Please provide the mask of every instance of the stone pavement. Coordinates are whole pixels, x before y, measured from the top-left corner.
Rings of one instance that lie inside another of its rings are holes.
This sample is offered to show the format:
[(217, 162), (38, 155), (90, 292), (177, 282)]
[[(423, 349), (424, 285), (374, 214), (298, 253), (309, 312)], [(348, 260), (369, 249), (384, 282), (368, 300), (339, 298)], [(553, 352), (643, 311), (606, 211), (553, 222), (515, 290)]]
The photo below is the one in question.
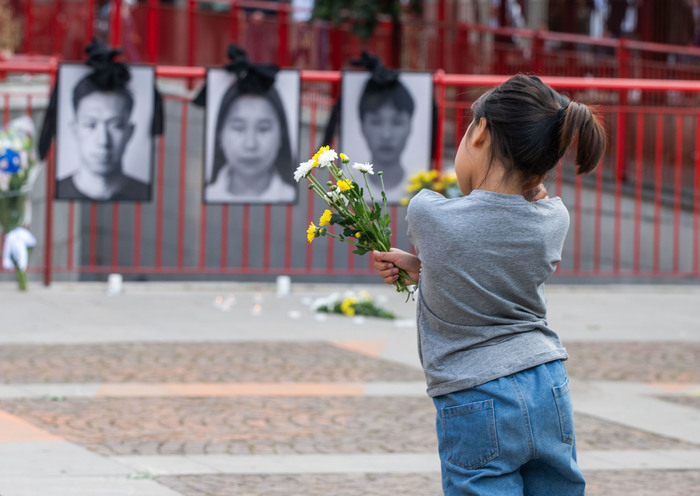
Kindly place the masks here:
[[(48, 288), (33, 286), (22, 295), (9, 283), (0, 283), (3, 319), (0, 325), (0, 496), (103, 496), (352, 495), (436, 495), (441, 494), (432, 402), (427, 398), (416, 352), (414, 306), (382, 284), (357, 286), (293, 284), (291, 294), (277, 297), (274, 284), (243, 284), (125, 283), (123, 293), (109, 297), (106, 283), (60, 283)], [(655, 495), (700, 495), (700, 286), (570, 286), (548, 285), (549, 321), (561, 336), (572, 358), (566, 363), (571, 376), (580, 463), (587, 478), (589, 496)], [(377, 303), (401, 316), (394, 321), (315, 314), (309, 304), (316, 298), (347, 289), (366, 289)]]

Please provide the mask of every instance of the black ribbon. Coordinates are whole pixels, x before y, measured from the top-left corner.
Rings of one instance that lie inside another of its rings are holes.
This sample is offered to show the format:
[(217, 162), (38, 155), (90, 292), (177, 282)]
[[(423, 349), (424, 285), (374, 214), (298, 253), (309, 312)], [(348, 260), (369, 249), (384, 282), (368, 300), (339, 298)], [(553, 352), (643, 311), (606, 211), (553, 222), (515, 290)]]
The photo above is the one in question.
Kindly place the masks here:
[[(113, 49), (95, 37), (92, 41), (84, 50), (88, 57), (85, 63), (94, 70), (87, 76), (101, 91), (112, 91), (125, 88), (131, 77), (128, 67), (123, 63), (113, 60), (122, 53), (120, 49)], [(56, 132), (57, 120), (57, 84), (52, 90), (38, 142), (38, 151), (40, 159), (44, 160), (47, 155)], [(164, 109), (162, 96), (154, 85), (154, 114), (151, 129), (151, 135), (162, 135), (164, 131)]]
[[(231, 62), (223, 66), (225, 70), (236, 75), (236, 83), (242, 93), (260, 94), (266, 92), (274, 85), (276, 76), (279, 70), (278, 66), (271, 64), (253, 64), (250, 60), (246, 52), (240, 47), (234, 44), (230, 44), (227, 51), (227, 55)], [(192, 102), (192, 103), (203, 108), (206, 104), (206, 83)]]

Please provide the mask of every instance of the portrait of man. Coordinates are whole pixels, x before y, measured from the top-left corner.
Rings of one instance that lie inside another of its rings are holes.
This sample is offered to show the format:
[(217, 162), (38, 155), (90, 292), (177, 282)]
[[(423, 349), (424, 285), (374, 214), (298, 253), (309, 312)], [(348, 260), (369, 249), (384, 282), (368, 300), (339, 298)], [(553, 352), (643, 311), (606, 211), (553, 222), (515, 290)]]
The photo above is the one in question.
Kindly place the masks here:
[(300, 76), (298, 71), (290, 70), (278, 71), (274, 78), (274, 83), (258, 85), (236, 80), (237, 76), (223, 69), (211, 69), (207, 72), (205, 151), (204, 203), (241, 203), (284, 204), (294, 203), (297, 198), (297, 184), (292, 178), (297, 165), (297, 147), (299, 131)]
[(368, 162), (373, 164), (375, 175), (368, 175), (371, 189), (378, 194), (382, 183), (376, 172), (381, 171), (388, 202), (394, 204), (398, 203), (407, 196), (406, 187), (409, 177), (417, 171), (430, 169), (431, 153), (433, 81), (431, 73), (400, 73), (397, 80), (392, 82), (376, 82), (368, 72), (347, 71), (342, 74), (341, 93), (340, 151), (349, 156), (352, 162)]
[(119, 201), (148, 201), (151, 197), (153, 142), (151, 131), (154, 109), (154, 72), (152, 67), (129, 67), (131, 78), (124, 86), (106, 91), (100, 88), (91, 76), (93, 70), (82, 64), (63, 64), (59, 67), (56, 145), (57, 162), (56, 169), (56, 199), (64, 200)]

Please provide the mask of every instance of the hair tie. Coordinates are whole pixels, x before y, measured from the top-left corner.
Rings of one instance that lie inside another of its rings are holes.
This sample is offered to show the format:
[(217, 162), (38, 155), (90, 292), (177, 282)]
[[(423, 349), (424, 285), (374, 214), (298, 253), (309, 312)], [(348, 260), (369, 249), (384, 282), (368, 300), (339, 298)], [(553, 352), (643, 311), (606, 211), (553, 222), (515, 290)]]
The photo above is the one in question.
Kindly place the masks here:
[(568, 107), (568, 105), (564, 107), (560, 107), (557, 111), (557, 120), (560, 120), (562, 116)]
[(360, 59), (354, 59), (350, 61), (351, 65), (363, 68), (371, 73), (370, 79), (377, 87), (384, 88), (397, 84), (398, 81), (399, 71), (392, 69), (386, 68), (378, 57), (367, 52), (363, 51)]

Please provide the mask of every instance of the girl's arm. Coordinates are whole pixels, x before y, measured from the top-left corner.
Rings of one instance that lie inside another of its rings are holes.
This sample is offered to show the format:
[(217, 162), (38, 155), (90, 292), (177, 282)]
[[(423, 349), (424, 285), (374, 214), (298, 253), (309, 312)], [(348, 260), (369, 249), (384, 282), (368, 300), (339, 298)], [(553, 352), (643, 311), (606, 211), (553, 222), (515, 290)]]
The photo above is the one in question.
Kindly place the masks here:
[(374, 261), (374, 267), (387, 284), (394, 284), (398, 279), (399, 268), (404, 269), (411, 278), (417, 283), (420, 275), (421, 262), (417, 256), (405, 251), (394, 248), (391, 248), (389, 252), (381, 252), (373, 251)]

